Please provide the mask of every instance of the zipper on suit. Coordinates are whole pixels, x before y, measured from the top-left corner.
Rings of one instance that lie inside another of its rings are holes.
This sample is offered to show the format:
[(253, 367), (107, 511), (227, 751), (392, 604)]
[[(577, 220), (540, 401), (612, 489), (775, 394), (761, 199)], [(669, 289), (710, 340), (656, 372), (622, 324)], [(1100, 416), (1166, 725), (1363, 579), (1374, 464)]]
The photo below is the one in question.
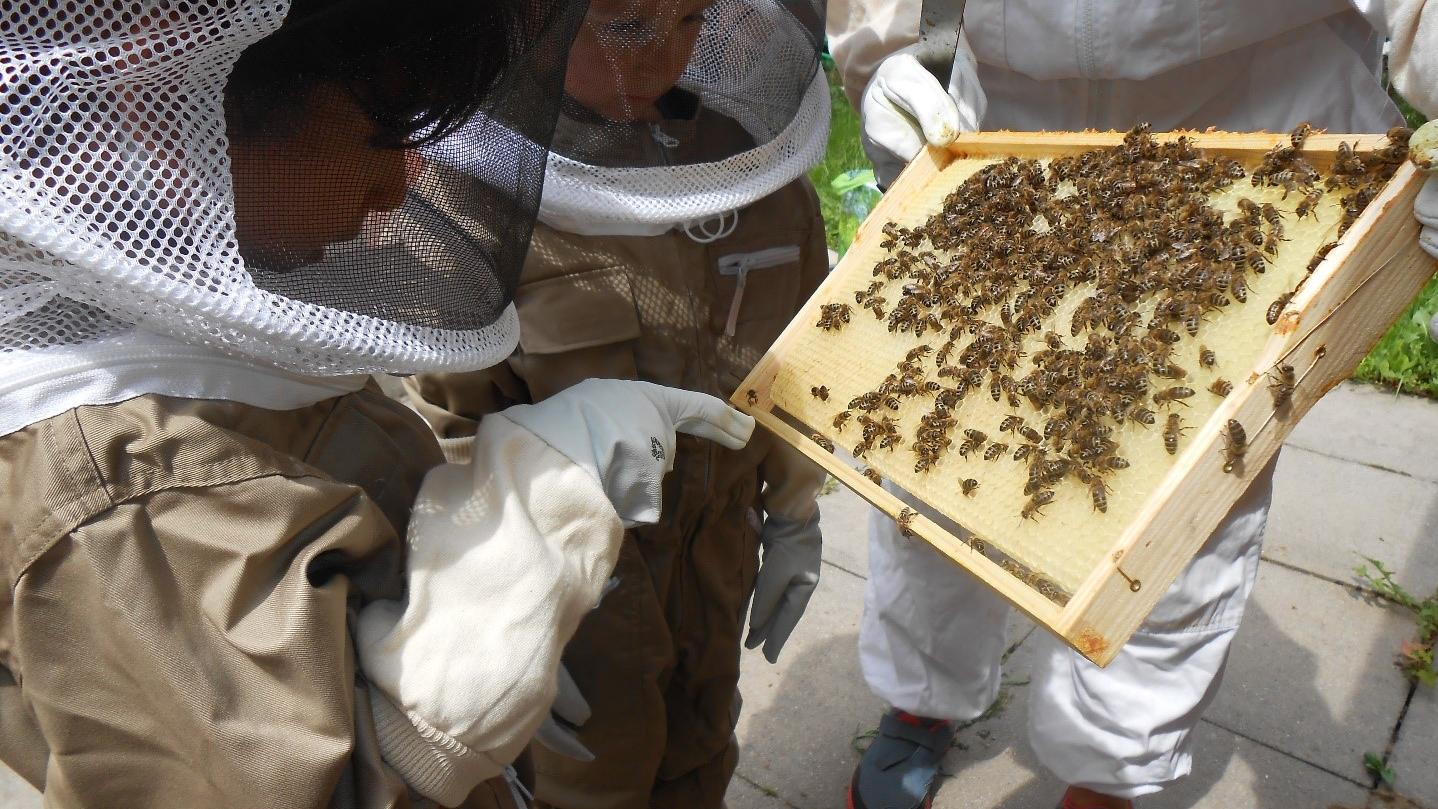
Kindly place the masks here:
[(718, 269), (721, 275), (737, 277), (735, 292), (729, 310), (724, 333), (726, 337), (734, 337), (736, 330), (738, 317), (747, 281), (747, 276), (750, 271), (767, 269), (799, 262), (801, 254), (800, 246), (790, 245), (751, 252), (725, 255), (718, 259)]

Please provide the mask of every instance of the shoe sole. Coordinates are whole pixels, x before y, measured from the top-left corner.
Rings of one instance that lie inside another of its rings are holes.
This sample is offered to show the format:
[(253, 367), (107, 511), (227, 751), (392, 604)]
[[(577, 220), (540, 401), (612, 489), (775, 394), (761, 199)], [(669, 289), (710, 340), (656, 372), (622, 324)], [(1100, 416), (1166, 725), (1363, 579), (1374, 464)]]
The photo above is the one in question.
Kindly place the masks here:
[[(863, 809), (865, 808), (856, 806), (854, 799), (854, 790), (852, 785), (846, 789), (846, 809)], [(931, 794), (925, 798), (919, 809), (932, 809), (933, 797), (935, 797)]]

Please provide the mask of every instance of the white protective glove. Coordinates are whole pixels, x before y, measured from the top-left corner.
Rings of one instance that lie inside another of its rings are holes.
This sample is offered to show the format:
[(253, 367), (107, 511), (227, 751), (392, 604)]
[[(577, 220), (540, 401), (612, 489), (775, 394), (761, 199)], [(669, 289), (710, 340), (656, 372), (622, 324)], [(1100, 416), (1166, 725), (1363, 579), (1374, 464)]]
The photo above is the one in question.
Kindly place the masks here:
[(783, 647), (803, 614), (820, 578), (822, 541), (817, 511), (812, 518), (803, 522), (772, 515), (765, 520), (761, 536), (763, 555), (752, 600), (749, 632), (745, 642), (746, 649), (754, 649), (763, 643), (765, 658), (775, 664)]
[(480, 781), (499, 775), (550, 718), (553, 725), (545, 739), (581, 759), (588, 752), (561, 739), (555, 714), (572, 726), (587, 719), (587, 705), (561, 670), (561, 654), (585, 614), (598, 603), (617, 561), (624, 527), (658, 519), (662, 476), (672, 467), (677, 431), (689, 432), (738, 450), (746, 444), (754, 422), (714, 397), (637, 382), (591, 379), (536, 405), (511, 408), (481, 420), (469, 464), (444, 464), (427, 473), (413, 508), (407, 538), (405, 600), (374, 600), (360, 612), (355, 648), (367, 680), (381, 756), (418, 792), (447, 807), (459, 804)]
[(878, 67), (863, 93), (860, 108), (863, 149), (873, 164), (880, 183), (885, 188), (896, 179), (903, 168), (921, 152), (926, 142), (935, 147), (949, 146), (961, 132), (977, 131), (987, 108), (987, 99), (978, 81), (976, 60), (962, 34), (948, 90), (908, 52), (901, 51), (886, 58)]
[(755, 421), (712, 396), (643, 382), (605, 379), (588, 379), (539, 404), (515, 406), (502, 412), (505, 417), (534, 433), (598, 479), (626, 528), (655, 523), (660, 516), (662, 479), (674, 466), (676, 432), (692, 434), (737, 451), (747, 444)]

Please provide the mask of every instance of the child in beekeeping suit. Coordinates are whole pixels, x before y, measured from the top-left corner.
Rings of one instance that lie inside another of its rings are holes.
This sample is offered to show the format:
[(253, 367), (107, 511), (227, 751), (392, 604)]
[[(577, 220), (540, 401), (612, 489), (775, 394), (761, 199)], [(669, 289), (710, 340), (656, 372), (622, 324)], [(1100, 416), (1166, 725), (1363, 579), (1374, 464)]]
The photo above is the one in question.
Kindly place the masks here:
[[(848, 93), (861, 112), (865, 148), (886, 183), (928, 142), (941, 147), (965, 130), (1125, 130), (1142, 121), (1157, 129), (1289, 130), (1303, 121), (1336, 132), (1382, 132), (1403, 121), (1379, 82), (1385, 25), (1382, 5), (1328, 0), (1153, 5), (1123, 3), (972, 0), (968, 2), (856, 1), (831, 7), (831, 45)], [(1106, 669), (1098, 668), (1044, 633), (1030, 688), (1029, 741), (1043, 764), (1070, 786), (1060, 800), (1065, 809), (1128, 807), (1190, 772), (1192, 730), (1217, 691), (1228, 652), (1254, 582), (1272, 487), (1273, 463), (1263, 469), (1141, 628)], [(959, 723), (981, 715), (998, 695), (1008, 605), (924, 545), (902, 541), (892, 522), (877, 515), (870, 524), (870, 570), (860, 638), (861, 669), (872, 690), (892, 707), (853, 776), (849, 795), (853, 809), (914, 809), (930, 801), (937, 769)], [(921, 4), (925, 15), (963, 28), (945, 88), (916, 59)]]
[[(638, 379), (723, 396), (731, 394), (827, 272), (827, 255), (816, 196), (803, 173), (824, 154), (829, 104), (818, 59), (823, 13), (820, 2), (768, 0), (596, 0), (575, 41), (538, 224), (516, 298), (521, 327), (518, 350), (502, 365), (474, 374), (423, 374), (409, 381), (411, 396), (445, 442), (457, 446), (493, 413), (515, 402), (544, 402), (586, 379)], [(719, 809), (737, 760), (736, 723), (741, 639), (775, 661), (820, 578), (820, 538), (816, 498), (824, 475), (796, 451), (762, 434), (740, 452), (681, 438), (674, 474), (665, 482), (663, 519), (627, 533), (621, 548), (615, 588), (583, 623), (563, 659), (593, 713), (579, 735), (593, 760), (579, 761), (536, 748), (537, 799), (563, 809)], [(753, 594), (747, 639), (743, 620)]]
[(527, 245), (566, 59), (585, 4), (536, 0), (467, 4), (411, 0), (235, 0), (226, 3), (116, 2), (7, 5), (0, 15), (0, 71), (7, 95), (0, 131), (0, 659), (0, 758), (60, 807), (331, 807), (512, 806), (523, 797), (499, 779), (551, 712), (561, 649), (610, 576), (624, 527), (657, 520), (660, 485), (682, 430), (740, 449), (753, 422), (712, 397), (635, 382), (596, 382), (486, 420), (468, 465), (447, 465), (428, 426), (366, 381), (369, 373), (484, 368), (511, 353), (517, 321), (508, 300)]

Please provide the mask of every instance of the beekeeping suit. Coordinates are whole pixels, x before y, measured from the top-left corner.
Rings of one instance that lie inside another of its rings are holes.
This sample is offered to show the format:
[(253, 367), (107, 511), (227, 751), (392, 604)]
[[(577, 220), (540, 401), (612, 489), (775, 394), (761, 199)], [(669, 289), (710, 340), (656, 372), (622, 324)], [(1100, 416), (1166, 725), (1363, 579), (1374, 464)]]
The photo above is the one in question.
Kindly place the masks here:
[(0, 131), (0, 546), (0, 759), (44, 792), (47, 807), (510, 806), (523, 798), (498, 777), (524, 748), (554, 702), (559, 652), (610, 576), (624, 527), (658, 519), (660, 485), (681, 431), (739, 448), (753, 423), (710, 397), (627, 382), (595, 385), (539, 406), (513, 409), (488, 422), (468, 465), (446, 465), (427, 425), (367, 382), (369, 373), (484, 368), (511, 352), (519, 319), (510, 304), (537, 204), (568, 49), (584, 4), (533, 0), (480, 4), (362, 0), (233, 0), (211, 3), (117, 0), (82, 4), (11, 4), (0, 12), (0, 83), (8, 93)]
[[(948, 82), (953, 104), (943, 104), (941, 87), (904, 51), (917, 41), (919, 1), (851, 3), (830, 13), (831, 47), (851, 98), (863, 114), (867, 152), (888, 181), (926, 139), (937, 144), (966, 128), (1033, 130), (1125, 129), (1146, 120), (1158, 131), (1178, 128), (1287, 131), (1303, 120), (1335, 132), (1381, 132), (1402, 121), (1379, 82), (1384, 24), (1382, 7), (1330, 0), (1125, 3), (1077, 0), (1063, 2), (970, 0), (964, 15), (965, 40)], [(1191, 731), (1218, 688), (1227, 653), (1253, 585), (1271, 493), (1272, 463), (1253, 483), (1128, 645), (1106, 669), (1098, 669), (1046, 634), (1041, 635), (1029, 705), (1030, 741), (1041, 761), (1062, 781), (1128, 799), (1156, 791), (1191, 770)], [(1007, 605), (925, 545), (902, 540), (891, 521), (877, 517), (870, 522), (870, 575), (860, 638), (861, 667), (872, 690), (895, 707), (919, 716), (963, 720), (981, 715), (998, 694)]]
[[(823, 157), (830, 97), (818, 60), (823, 4), (802, 0), (721, 0), (702, 9), (702, 21), (684, 21), (701, 3), (660, 0), (598, 0), (577, 37), (566, 100), (552, 147), (538, 224), (515, 298), (521, 329), (518, 350), (499, 366), (477, 373), (423, 374), (406, 381), (411, 398), (448, 446), (456, 447), (511, 403), (543, 402), (587, 378), (636, 379), (728, 397), (825, 275), (827, 256), (817, 197), (803, 174)], [(674, 472), (666, 481), (662, 520), (629, 532), (620, 548), (616, 587), (582, 626), (565, 654), (565, 664), (592, 710), (579, 736), (594, 758), (583, 762), (536, 748), (537, 799), (556, 807), (720, 807), (737, 759), (738, 676), (746, 606), (754, 593), (748, 641), (774, 661), (818, 582), (821, 543), (816, 498), (824, 474), (794, 449), (760, 433), (740, 452), (682, 438)], [(672, 65), (666, 81), (663, 68), (638, 70), (632, 61)]]

